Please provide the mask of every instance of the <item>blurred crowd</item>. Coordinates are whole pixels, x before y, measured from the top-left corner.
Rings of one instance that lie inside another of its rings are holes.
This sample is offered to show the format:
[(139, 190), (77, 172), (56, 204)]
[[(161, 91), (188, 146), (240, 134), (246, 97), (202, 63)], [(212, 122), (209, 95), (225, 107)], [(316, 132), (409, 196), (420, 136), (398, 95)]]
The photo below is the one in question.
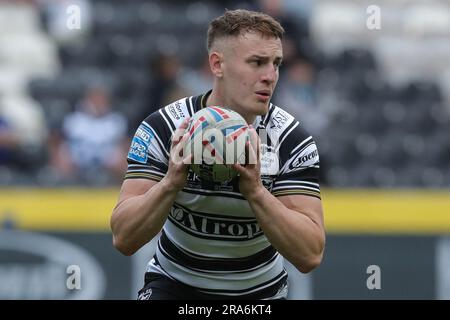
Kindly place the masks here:
[(279, 82), (273, 101), (297, 117), (301, 123), (317, 140), (321, 158), (323, 184), (332, 187), (450, 187), (450, 130), (449, 103), (439, 84), (428, 77), (414, 79), (395, 85), (386, 80), (374, 50), (369, 47), (345, 46), (333, 52), (320, 45), (312, 29), (318, 4), (311, 0), (199, 1), (149, 1), (139, 0), (127, 2), (116, 0), (30, 0), (26, 1), (0, 1), (0, 185), (62, 186), (66, 185), (105, 186), (120, 183), (126, 168), (126, 155), (131, 137), (141, 120), (154, 111), (172, 101), (185, 96), (198, 94), (209, 90), (212, 82), (205, 47), (206, 29), (209, 21), (222, 13), (224, 9), (245, 8), (263, 11), (277, 18), (287, 31), (283, 41), (284, 59)]

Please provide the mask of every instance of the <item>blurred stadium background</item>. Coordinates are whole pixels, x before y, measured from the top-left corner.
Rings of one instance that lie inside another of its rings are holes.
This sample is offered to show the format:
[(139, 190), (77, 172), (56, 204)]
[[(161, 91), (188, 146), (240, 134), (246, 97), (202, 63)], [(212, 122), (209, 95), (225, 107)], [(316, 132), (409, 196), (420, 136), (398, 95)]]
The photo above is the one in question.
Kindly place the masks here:
[[(109, 216), (117, 198), (130, 137), (145, 115), (175, 98), (208, 91), (210, 78), (206, 64), (205, 34), (208, 22), (228, 8), (258, 9), (278, 17), (288, 32), (284, 44), (285, 59), (274, 101), (298, 116), (302, 123), (316, 138), (321, 156), (323, 196), (328, 237), (323, 264), (310, 275), (301, 275), (289, 266), (291, 278), (291, 299), (450, 299), (450, 2), (446, 0), (315, 0), (224, 1), (100, 0), (50, 0), (2, 1), (0, 8), (0, 299), (135, 299), (153, 243), (149, 244), (131, 258), (122, 256), (112, 248), (109, 227)], [(69, 265), (78, 265), (81, 271), (81, 290), (69, 290), (66, 285)], [(381, 290), (369, 290), (366, 285), (369, 265), (378, 265), (381, 271)], [(370, 30), (365, 24), (372, 14), (366, 10), (371, 4), (380, 7), (381, 29)], [(77, 12), (82, 15), (77, 29)]]

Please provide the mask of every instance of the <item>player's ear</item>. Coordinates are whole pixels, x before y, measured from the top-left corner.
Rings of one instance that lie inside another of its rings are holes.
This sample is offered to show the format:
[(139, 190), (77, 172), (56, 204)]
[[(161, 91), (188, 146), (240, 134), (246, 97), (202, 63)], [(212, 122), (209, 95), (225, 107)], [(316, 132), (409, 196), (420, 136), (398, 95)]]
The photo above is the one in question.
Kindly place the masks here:
[(215, 51), (214, 51), (209, 54), (209, 62), (212, 73), (219, 78), (221, 78), (223, 75), (222, 64), (223, 58), (223, 54), (219, 52)]

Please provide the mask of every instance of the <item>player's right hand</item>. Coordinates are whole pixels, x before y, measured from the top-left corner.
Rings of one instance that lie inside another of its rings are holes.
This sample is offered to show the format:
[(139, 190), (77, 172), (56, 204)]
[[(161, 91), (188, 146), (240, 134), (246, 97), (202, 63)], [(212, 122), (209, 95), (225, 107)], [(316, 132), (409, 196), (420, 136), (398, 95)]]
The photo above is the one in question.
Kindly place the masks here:
[(189, 124), (190, 118), (186, 118), (182, 123), (179, 128), (175, 131), (172, 137), (169, 160), (168, 169), (167, 173), (164, 179), (169, 183), (169, 185), (179, 191), (183, 188), (186, 182), (187, 175), (188, 171), (187, 169), (192, 159), (193, 155), (189, 155), (184, 158), (183, 152), (183, 148), (187, 140), (189, 135), (186, 131)]

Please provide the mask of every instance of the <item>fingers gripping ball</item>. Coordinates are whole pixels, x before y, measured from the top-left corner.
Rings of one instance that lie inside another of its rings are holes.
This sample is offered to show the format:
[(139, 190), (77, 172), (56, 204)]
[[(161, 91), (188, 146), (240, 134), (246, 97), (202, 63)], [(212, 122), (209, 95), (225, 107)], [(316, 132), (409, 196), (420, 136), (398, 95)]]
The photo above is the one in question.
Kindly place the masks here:
[(186, 131), (188, 132), (188, 139), (184, 147), (183, 153), (186, 155), (193, 155), (192, 163), (190, 167), (192, 171), (199, 175), (201, 179), (217, 182), (225, 182), (230, 180), (236, 176), (237, 172), (230, 166), (235, 163), (245, 163), (245, 145), (249, 138), (248, 127), (244, 118), (238, 113), (227, 108), (212, 106), (200, 110), (194, 114)]

